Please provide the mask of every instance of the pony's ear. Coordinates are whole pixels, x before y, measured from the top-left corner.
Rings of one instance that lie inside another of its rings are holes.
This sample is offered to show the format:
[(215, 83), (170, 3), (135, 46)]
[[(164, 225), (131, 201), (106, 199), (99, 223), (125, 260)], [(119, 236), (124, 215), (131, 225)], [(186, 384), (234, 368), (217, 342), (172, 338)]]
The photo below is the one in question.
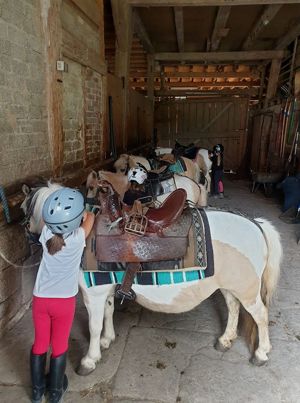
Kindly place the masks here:
[(28, 185), (24, 184), (22, 186), (22, 191), (26, 197), (30, 192), (30, 187)]
[(95, 183), (97, 180), (97, 174), (94, 170), (92, 171), (91, 171), (87, 178), (86, 185), (87, 188), (91, 186), (91, 185), (95, 185)]

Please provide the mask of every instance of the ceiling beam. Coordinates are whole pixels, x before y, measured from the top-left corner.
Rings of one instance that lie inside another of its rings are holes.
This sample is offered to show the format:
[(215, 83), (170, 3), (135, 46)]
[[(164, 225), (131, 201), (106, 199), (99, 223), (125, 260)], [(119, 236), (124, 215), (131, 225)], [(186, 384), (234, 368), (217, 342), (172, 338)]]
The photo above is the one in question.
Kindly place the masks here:
[(262, 14), (256, 23), (243, 44), (242, 48), (245, 50), (249, 50), (253, 45), (255, 41), (259, 35), (267, 25), (268, 25), (278, 12), (282, 6), (283, 5), (277, 4), (274, 4), (266, 6)]
[(147, 53), (154, 53), (154, 48), (148, 34), (142, 21), (139, 15), (137, 10), (134, 10), (133, 15), (134, 27), (134, 31), (137, 35), (142, 43), (143, 47)]
[(193, 6), (227, 6), (250, 5), (257, 5), (280, 4), (300, 4), (300, 0), (237, 0), (127, 0), (131, 6), (140, 7), (160, 7)]
[[(244, 78), (259, 79), (259, 73), (251, 72), (185, 72), (163, 72), (164, 77), (167, 78)], [(148, 76), (143, 73), (139, 72), (134, 76), (137, 78), (141, 78), (146, 77)], [(160, 73), (156, 73), (154, 77), (160, 77)]]
[(246, 89), (230, 90), (226, 89), (224, 90), (216, 89), (215, 91), (211, 90), (186, 90), (188, 91), (182, 90), (165, 90), (163, 91), (159, 90), (155, 91), (155, 96), (160, 96), (164, 97), (173, 96), (183, 96), (216, 95), (250, 95), (254, 96), (258, 94), (258, 90), (255, 88), (249, 88), (251, 89)]
[(184, 52), (184, 28), (183, 15), (183, 11), (182, 7), (174, 7), (174, 15), (176, 32), (178, 49), (179, 52)]
[(298, 20), (289, 30), (284, 36), (279, 39), (275, 46), (275, 49), (284, 49), (293, 41), (299, 36), (300, 36), (300, 21)]
[(216, 51), (218, 49), (221, 39), (227, 35), (229, 30), (225, 28), (230, 14), (231, 8), (230, 6), (221, 6), (223, 7), (219, 7), (218, 12), (216, 17), (213, 31), (211, 41), (211, 49), (212, 51)]
[(156, 53), (154, 56), (155, 60), (160, 61), (172, 61), (176, 62), (187, 61), (193, 62), (228, 61), (239, 61), (262, 60), (267, 60), (280, 59), (288, 55), (288, 52), (283, 51), (279, 50), (274, 51), (270, 50), (265, 50), (263, 51), (247, 51), (225, 52), (170, 52)]

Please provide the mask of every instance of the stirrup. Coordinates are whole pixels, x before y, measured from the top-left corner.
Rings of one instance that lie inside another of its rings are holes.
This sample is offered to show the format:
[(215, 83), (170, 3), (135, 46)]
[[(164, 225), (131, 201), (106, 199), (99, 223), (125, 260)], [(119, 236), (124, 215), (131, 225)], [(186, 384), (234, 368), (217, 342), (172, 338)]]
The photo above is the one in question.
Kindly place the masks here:
[(137, 213), (132, 213), (134, 214), (130, 214), (124, 228), (125, 232), (136, 235), (142, 236), (145, 234), (148, 223), (148, 219), (144, 215)]
[(121, 284), (117, 284), (115, 290), (115, 296), (120, 299), (121, 299), (121, 304), (122, 304), (124, 300), (128, 300), (133, 301), (136, 299), (136, 295), (134, 291), (131, 289), (127, 292), (122, 290), (122, 286)]

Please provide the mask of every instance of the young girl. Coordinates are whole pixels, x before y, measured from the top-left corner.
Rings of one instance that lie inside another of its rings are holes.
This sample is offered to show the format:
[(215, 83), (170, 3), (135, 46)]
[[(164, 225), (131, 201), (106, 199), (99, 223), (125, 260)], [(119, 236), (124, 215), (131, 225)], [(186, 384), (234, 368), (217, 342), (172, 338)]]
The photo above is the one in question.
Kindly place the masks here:
[(63, 393), (67, 388), (68, 382), (65, 372), (69, 337), (75, 310), (75, 297), (78, 292), (78, 278), (81, 259), (85, 244), (85, 240), (93, 227), (94, 215), (84, 211), (84, 198), (78, 191), (68, 188), (63, 188), (56, 191), (47, 198), (43, 207), (42, 215), (45, 224), (40, 237), (43, 253), (34, 288), (32, 307), (35, 337), (30, 356), (32, 387), (32, 402), (37, 403), (41, 402), (46, 389), (45, 369), (47, 352), (51, 343), (52, 351), (49, 379), (47, 379), (48, 399), (50, 403), (60, 403)]
[(223, 178), (224, 174), (223, 167), (223, 158), (224, 148), (222, 144), (218, 144), (213, 147), (213, 153), (211, 158), (212, 162), (212, 194), (216, 197), (224, 198), (224, 191)]

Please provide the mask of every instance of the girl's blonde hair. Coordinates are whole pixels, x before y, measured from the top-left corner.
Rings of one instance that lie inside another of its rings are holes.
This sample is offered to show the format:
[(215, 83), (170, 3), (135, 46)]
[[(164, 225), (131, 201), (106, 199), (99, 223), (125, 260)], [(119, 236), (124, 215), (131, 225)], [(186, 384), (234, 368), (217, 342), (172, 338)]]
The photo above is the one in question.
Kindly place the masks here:
[(65, 244), (64, 238), (63, 238), (62, 234), (56, 234), (46, 242), (47, 250), (48, 248), (48, 253), (51, 255), (53, 255), (60, 251)]

